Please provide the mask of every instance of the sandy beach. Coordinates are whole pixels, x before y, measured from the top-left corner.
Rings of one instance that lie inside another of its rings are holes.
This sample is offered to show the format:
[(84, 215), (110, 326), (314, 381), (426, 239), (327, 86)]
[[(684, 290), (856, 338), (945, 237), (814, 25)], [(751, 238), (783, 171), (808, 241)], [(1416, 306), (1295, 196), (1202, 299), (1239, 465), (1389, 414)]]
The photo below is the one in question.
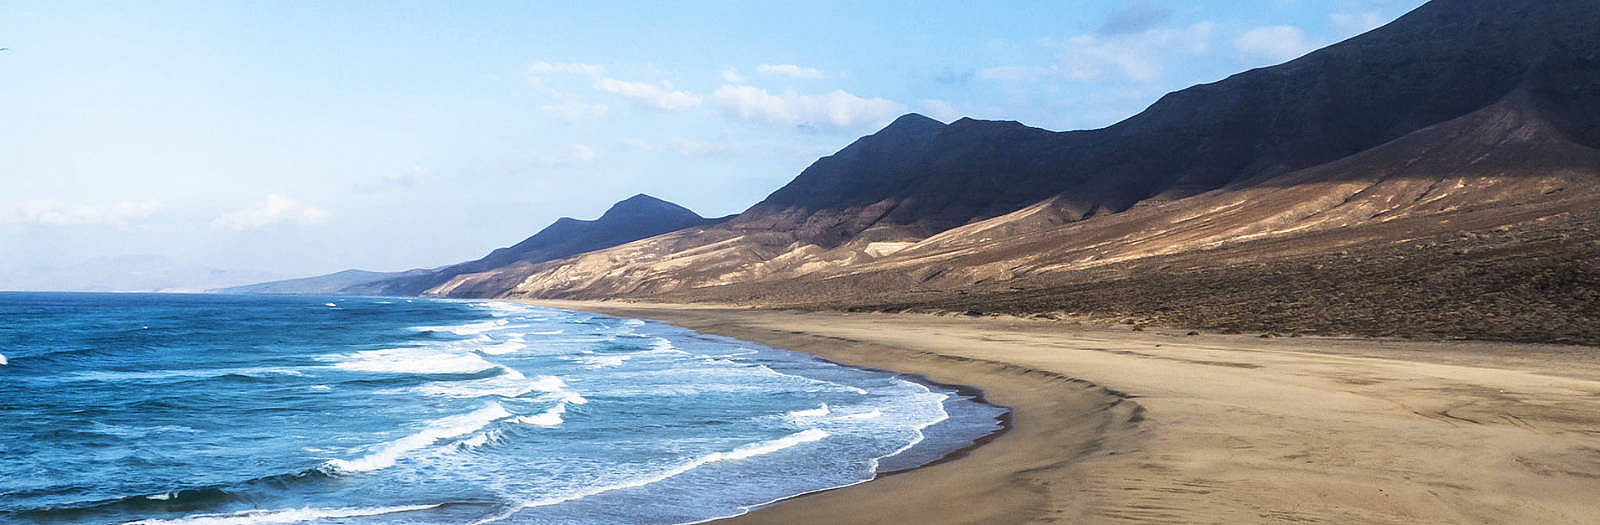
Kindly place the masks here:
[(935, 381), (980, 387), (990, 402), (1013, 408), (1012, 429), (960, 458), (841, 489), (793, 498), (730, 520), (726, 523), (1525, 523), (1600, 523), (1600, 376), (1600, 353), (1592, 348), (1471, 342), (1420, 342), (1351, 338), (1265, 338), (1254, 335), (1216, 335), (991, 317), (978, 318), (896, 314), (809, 313), (682, 305), (541, 301), (542, 305), (649, 319), (812, 354), (843, 363), (921, 374)]

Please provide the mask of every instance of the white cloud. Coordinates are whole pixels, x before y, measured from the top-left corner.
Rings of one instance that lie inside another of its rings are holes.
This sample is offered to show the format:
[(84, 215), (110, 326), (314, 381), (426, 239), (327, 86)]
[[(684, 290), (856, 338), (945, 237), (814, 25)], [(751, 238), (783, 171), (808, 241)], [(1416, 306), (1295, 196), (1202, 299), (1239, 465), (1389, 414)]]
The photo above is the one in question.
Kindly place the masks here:
[(935, 99), (926, 99), (921, 102), (922, 110), (926, 116), (947, 123), (959, 118), (963, 115), (958, 111), (947, 101)]
[(262, 203), (224, 213), (211, 221), (211, 227), (216, 228), (237, 231), (265, 228), (274, 225), (291, 223), (305, 225), (323, 222), (331, 215), (323, 209), (307, 206), (283, 195), (272, 194), (266, 196)]
[(882, 98), (863, 98), (838, 89), (822, 95), (805, 95), (790, 91), (777, 96), (759, 88), (748, 86), (724, 85), (712, 94), (713, 101), (730, 117), (785, 126), (818, 126), (849, 127), (886, 122), (904, 111), (904, 105)]
[(534, 155), (532, 162), (535, 166), (546, 168), (552, 168), (591, 163), (599, 158), (599, 152), (591, 146), (584, 144), (575, 144), (566, 151), (558, 153), (542, 153)]
[(528, 71), (528, 82), (537, 89), (544, 89), (544, 77), (553, 74), (576, 75), (594, 77), (604, 76), (606, 70), (603, 66), (580, 63), (553, 63), (540, 61), (533, 64)]
[(605, 104), (595, 103), (587, 103), (580, 100), (572, 99), (558, 103), (540, 106), (541, 110), (551, 114), (565, 121), (575, 123), (593, 121), (604, 117), (609, 113), (609, 109)]
[(165, 206), (161, 203), (153, 201), (124, 201), (108, 204), (65, 203), (54, 201), (28, 201), (13, 206), (0, 214), (0, 224), (33, 224), (49, 226), (76, 225), (102, 225), (120, 228), (128, 228), (129, 224), (149, 217), (162, 210)]
[(702, 157), (726, 154), (738, 149), (738, 144), (726, 142), (716, 142), (697, 140), (678, 137), (671, 140), (681, 155), (692, 157)]
[(661, 146), (646, 139), (634, 137), (628, 137), (620, 139), (621, 143), (630, 148), (641, 151), (659, 151)]
[(770, 74), (788, 76), (794, 78), (810, 79), (819, 78), (823, 76), (822, 72), (818, 69), (790, 64), (762, 64), (757, 67), (757, 71), (764, 74)]
[(1242, 52), (1281, 61), (1298, 57), (1312, 50), (1313, 46), (1306, 42), (1304, 32), (1297, 27), (1280, 25), (1259, 27), (1245, 32), (1234, 41), (1235, 48)]
[(720, 72), (720, 76), (724, 81), (737, 84), (745, 82), (745, 78), (734, 69), (725, 69)]
[(701, 98), (688, 92), (674, 89), (668, 84), (659, 85), (640, 82), (630, 82), (607, 77), (598, 77), (595, 82), (596, 89), (619, 95), (643, 106), (668, 110), (680, 110), (693, 108), (701, 104)]
[(1388, 21), (1378, 13), (1373, 11), (1367, 11), (1360, 13), (1350, 13), (1338, 12), (1329, 15), (1335, 31), (1340, 39), (1366, 32), (1381, 26)]
[(533, 75), (541, 75), (554, 73), (596, 76), (605, 74), (606, 70), (603, 66), (583, 63), (553, 63), (540, 61), (534, 64), (529, 68), (529, 73)]
[(429, 171), (419, 166), (413, 166), (396, 173), (376, 178), (356, 185), (354, 189), (360, 192), (375, 192), (390, 189), (405, 189), (414, 187), (422, 183), (430, 177)]
[(1212, 22), (1200, 22), (1181, 28), (1157, 27), (1141, 31), (1110, 34), (1083, 34), (1060, 40), (1049, 38), (1041, 39), (1040, 45), (1062, 48), (1057, 62), (1046, 66), (998, 66), (979, 69), (975, 74), (978, 78), (1008, 82), (1034, 82), (1047, 78), (1064, 78), (1079, 82), (1106, 81), (1122, 79), (1144, 82), (1154, 81), (1163, 75), (1166, 62), (1188, 55), (1197, 55), (1208, 51), (1215, 27)]
[(1136, 81), (1150, 81), (1162, 76), (1165, 61), (1181, 55), (1202, 53), (1208, 49), (1214, 26), (1211, 22), (1199, 22), (1183, 28), (1155, 28), (1138, 32), (1114, 35), (1080, 35), (1068, 39), (1061, 57), (1058, 72), (1073, 80), (1083, 81), (1098, 80), (1110, 74), (1117, 74)]

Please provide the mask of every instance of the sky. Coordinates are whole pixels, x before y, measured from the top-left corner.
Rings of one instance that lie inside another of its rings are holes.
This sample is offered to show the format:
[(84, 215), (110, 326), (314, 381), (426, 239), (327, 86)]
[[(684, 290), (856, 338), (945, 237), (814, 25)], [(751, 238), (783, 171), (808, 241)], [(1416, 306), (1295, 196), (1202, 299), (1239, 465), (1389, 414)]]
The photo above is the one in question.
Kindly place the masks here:
[(562, 216), (592, 219), (614, 202), (642, 192), (684, 205), (708, 217), (737, 213), (783, 185), (813, 161), (911, 111), (948, 122), (961, 117), (1015, 121), (1052, 130), (1097, 129), (1135, 114), (1167, 92), (1284, 61), (1386, 23), (1421, 4), (1416, 0), (1359, 0), (951, 2), (501, 2), (0, 2), (0, 108), (0, 290), (8, 275), (109, 257), (156, 255), (190, 265), (298, 277), (352, 268), (388, 271), (460, 262), (516, 242)]

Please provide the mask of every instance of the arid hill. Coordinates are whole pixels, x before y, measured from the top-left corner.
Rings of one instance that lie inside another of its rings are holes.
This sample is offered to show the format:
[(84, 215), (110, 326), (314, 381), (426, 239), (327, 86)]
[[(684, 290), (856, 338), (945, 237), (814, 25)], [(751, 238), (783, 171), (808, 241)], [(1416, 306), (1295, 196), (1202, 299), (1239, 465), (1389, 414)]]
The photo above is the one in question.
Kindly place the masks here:
[(254, 284), (214, 290), (223, 293), (272, 294), (332, 294), (398, 296), (415, 296), (458, 275), (547, 261), (617, 245), (688, 227), (716, 223), (719, 219), (707, 219), (681, 206), (647, 195), (639, 194), (614, 204), (596, 220), (582, 220), (564, 217), (517, 244), (495, 250), (480, 259), (436, 268), (414, 269), (401, 272), (376, 272), (349, 270), (319, 276)]
[(912, 114), (816, 163), (761, 203), (721, 224), (693, 227), (577, 256), (460, 275), (426, 292), (437, 296), (611, 298), (736, 302), (755, 305), (991, 312), (1110, 318), (1234, 329), (1380, 333), (1600, 342), (1597, 290), (1597, 205), (1600, 200), (1600, 9), (1593, 1), (1437, 0), (1381, 28), (1296, 59), (1169, 94), (1135, 117), (1098, 131), (1052, 132), (1019, 124), (961, 119), (948, 125)]

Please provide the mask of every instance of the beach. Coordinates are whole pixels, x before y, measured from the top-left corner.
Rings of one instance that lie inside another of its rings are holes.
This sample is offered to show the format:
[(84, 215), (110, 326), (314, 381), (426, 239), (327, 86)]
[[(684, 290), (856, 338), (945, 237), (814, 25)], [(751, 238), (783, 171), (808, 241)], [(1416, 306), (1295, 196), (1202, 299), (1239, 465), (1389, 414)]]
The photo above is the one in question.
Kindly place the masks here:
[(1013, 408), (1009, 430), (953, 459), (857, 485), (793, 498), (729, 519), (725, 523), (1377, 523), (1600, 523), (1600, 385), (1600, 353), (1588, 347), (1472, 342), (1211, 334), (1187, 335), (1187, 331), (994, 317), (776, 311), (720, 306), (537, 300), (539, 305), (648, 319), (814, 355), (840, 363), (923, 375), (932, 381), (980, 388), (990, 403)]

